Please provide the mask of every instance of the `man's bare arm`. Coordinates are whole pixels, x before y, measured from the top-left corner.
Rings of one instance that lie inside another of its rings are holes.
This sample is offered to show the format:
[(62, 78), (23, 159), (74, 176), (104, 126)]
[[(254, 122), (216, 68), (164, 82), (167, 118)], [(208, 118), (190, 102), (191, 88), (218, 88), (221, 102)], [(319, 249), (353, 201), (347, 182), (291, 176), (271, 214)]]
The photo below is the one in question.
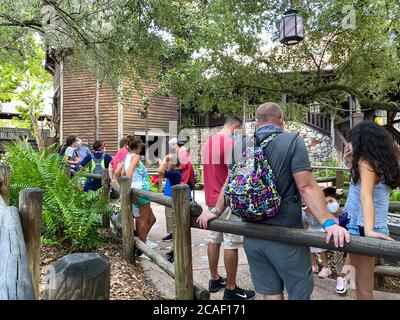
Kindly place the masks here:
[(311, 171), (303, 171), (293, 175), (298, 189), (302, 198), (306, 204), (309, 210), (316, 218), (321, 225), (328, 219), (334, 219), (334, 216), (330, 214), (325, 203), (324, 195), (320, 187), (316, 181)]

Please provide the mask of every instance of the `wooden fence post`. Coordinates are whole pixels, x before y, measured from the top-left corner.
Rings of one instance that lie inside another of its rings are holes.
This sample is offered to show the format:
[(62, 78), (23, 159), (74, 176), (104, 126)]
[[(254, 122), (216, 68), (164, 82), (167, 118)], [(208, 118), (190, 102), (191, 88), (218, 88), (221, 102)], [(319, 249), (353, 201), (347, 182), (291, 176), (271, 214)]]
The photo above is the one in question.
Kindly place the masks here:
[(9, 205), (9, 199), (10, 179), (10, 169), (8, 166), (4, 165), (0, 165), (0, 194), (3, 198), (4, 201), (6, 205)]
[(40, 270), (41, 244), (42, 211), (42, 202), (43, 194), (42, 189), (32, 188), (22, 190), (19, 195), (19, 213), (29, 262), (29, 267), (31, 272), (33, 285), (35, 291), (36, 299), (39, 299), (40, 294), (39, 289), (41, 269)]
[(110, 262), (106, 256), (95, 253), (75, 253), (62, 257), (47, 269), (45, 277), (45, 296), (46, 300), (109, 300), (110, 292)]
[(342, 170), (337, 170), (336, 173), (336, 189), (343, 189), (344, 187), (344, 171)]
[(120, 190), (121, 213), (122, 229), (123, 250), (124, 254), (124, 259), (130, 263), (135, 263), (134, 248), (134, 221), (132, 213), (131, 188), (131, 178), (125, 177), (121, 177)]
[(180, 300), (192, 300), (194, 296), (193, 287), (192, 247), (191, 246), (191, 217), (190, 210), (189, 187), (183, 184), (181, 185), (176, 185), (172, 187), (172, 191), (173, 209), (175, 217), (175, 227), (173, 240), (174, 252), (174, 258), (176, 297)]
[[(110, 182), (109, 173), (107, 169), (103, 169), (102, 172), (102, 177), (101, 182), (103, 193), (102, 191), (102, 196), (107, 202), (108, 204), (110, 201)], [(110, 220), (108, 215), (106, 214), (104, 214), (102, 218), (102, 223), (103, 227), (108, 228), (110, 227)]]
[(17, 208), (13, 207), (0, 207), (0, 300), (35, 300), (35, 295), (31, 273), (29, 269), (29, 265), (24, 238), (19, 215)]

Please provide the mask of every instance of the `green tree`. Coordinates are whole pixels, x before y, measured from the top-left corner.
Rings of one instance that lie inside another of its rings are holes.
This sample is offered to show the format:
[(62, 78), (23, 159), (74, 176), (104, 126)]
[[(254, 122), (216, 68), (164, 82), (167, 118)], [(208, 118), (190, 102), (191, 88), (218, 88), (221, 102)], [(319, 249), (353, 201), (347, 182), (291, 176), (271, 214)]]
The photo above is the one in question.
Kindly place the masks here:
[[(43, 51), (38, 44), (35, 44), (34, 50), (30, 55), (25, 54), (19, 59), (15, 59), (14, 62), (0, 61), (0, 101), (6, 101), (15, 100), (21, 103), (15, 108), (20, 112), (22, 120), (27, 121), (36, 138), (39, 148), (43, 148), (44, 144), (39, 123), (39, 116), (42, 115), (44, 106), (44, 92), (50, 88), (51, 84), (51, 78), (44, 68), (43, 63), (45, 56)], [(35, 38), (31, 40), (35, 43)]]
[(161, 81), (161, 92), (169, 91), (181, 98), (183, 105), (194, 107), (199, 111), (208, 112), (216, 105), (220, 114), (236, 112), (241, 109), (244, 99), (255, 101), (278, 98), (282, 91), (304, 104), (317, 99), (334, 107), (340, 103), (347, 93), (356, 94), (363, 108), (379, 108), (398, 111), (400, 66), (399, 65), (400, 3), (395, 0), (336, 0), (328, 1), (306, 0), (290, 1), (305, 19), (306, 39), (295, 47), (286, 47), (278, 43), (278, 23), (282, 14), (288, 7), (288, 2), (279, 0), (157, 0), (116, 0), (100, 1), (78, 0), (63, 1), (49, 0), (4, 0), (0, 7), (0, 32), (11, 29), (36, 31), (49, 46), (61, 54), (72, 47), (74, 59), (94, 72), (97, 77), (117, 87), (120, 79), (157, 79)]

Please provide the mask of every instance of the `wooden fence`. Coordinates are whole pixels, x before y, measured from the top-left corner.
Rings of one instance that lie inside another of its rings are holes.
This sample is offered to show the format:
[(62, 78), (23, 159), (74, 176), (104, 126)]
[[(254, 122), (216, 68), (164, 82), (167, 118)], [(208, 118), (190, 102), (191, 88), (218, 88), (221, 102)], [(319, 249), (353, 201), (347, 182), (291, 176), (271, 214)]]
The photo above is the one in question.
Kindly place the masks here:
[[(172, 186), (172, 197), (167, 197), (160, 194), (132, 188), (130, 178), (122, 177), (119, 190), (121, 204), (122, 226), (122, 238), (124, 257), (129, 263), (135, 263), (134, 249), (135, 245), (170, 276), (174, 278), (177, 299), (189, 300), (196, 299), (209, 299), (208, 291), (194, 282), (193, 277), (191, 228), (200, 228), (195, 221), (202, 211), (200, 206), (191, 205), (189, 199), (189, 189), (187, 185)], [(0, 299), (38, 299), (40, 271), (40, 240), (42, 205), (42, 194), (40, 189), (29, 189), (21, 191), (19, 210), (7, 206), (9, 186), (3, 185), (10, 182), (8, 168), (0, 167), (0, 224)], [(352, 237), (352, 241), (341, 248), (335, 248), (333, 242), (326, 243), (324, 233), (307, 230), (287, 228), (235, 221), (216, 220), (210, 221), (208, 230), (230, 233), (262, 239), (348, 252), (369, 256), (384, 257), (400, 260), (400, 241), (391, 242), (375, 239), (359, 237)], [(173, 209), (176, 226), (173, 239), (175, 261), (173, 265), (134, 236), (134, 221), (132, 215), (132, 204), (139, 197)], [(101, 175), (88, 174), (91, 179), (101, 180), (104, 189), (102, 196), (109, 198), (110, 184), (108, 173), (105, 169)], [(377, 272), (385, 273), (384, 266), (379, 266)], [(390, 269), (391, 274), (397, 274), (395, 270)], [(109, 222), (106, 218), (105, 226), (109, 226)]]
[[(122, 222), (122, 235), (124, 256), (127, 261), (134, 263), (134, 247), (136, 246), (143, 252), (155, 263), (170, 276), (175, 279), (176, 293), (177, 299), (209, 299), (209, 293), (203, 288), (193, 282), (193, 275), (191, 245), (191, 228), (199, 228), (196, 222), (197, 217), (201, 214), (202, 210), (201, 206), (191, 206), (189, 200), (189, 190), (187, 185), (180, 185), (172, 187), (172, 197), (167, 197), (161, 194), (130, 188), (130, 179), (122, 176), (120, 193)], [(348, 252), (371, 256), (400, 259), (400, 242), (389, 242), (375, 239), (359, 237), (352, 237), (352, 241), (343, 248), (335, 248), (332, 242), (326, 245), (324, 233), (307, 230), (295, 229), (241, 222), (215, 220), (210, 222), (208, 230), (237, 234), (262, 239), (271, 240)], [(176, 229), (174, 233), (174, 266), (134, 236), (134, 224), (130, 208), (137, 198), (144, 198), (150, 201), (173, 209), (176, 222)], [(334, 182), (338, 188), (343, 185), (345, 168), (331, 167), (313, 167), (314, 170), (336, 170), (336, 175), (332, 178), (325, 179), (324, 182)], [(377, 274), (385, 274), (386, 266), (377, 266)], [(400, 226), (393, 225), (393, 229), (389, 224), (390, 230), (398, 234)], [(386, 275), (397, 274), (391, 267)], [(400, 203), (390, 203), (400, 208)], [(97, 179), (101, 179), (98, 174)]]

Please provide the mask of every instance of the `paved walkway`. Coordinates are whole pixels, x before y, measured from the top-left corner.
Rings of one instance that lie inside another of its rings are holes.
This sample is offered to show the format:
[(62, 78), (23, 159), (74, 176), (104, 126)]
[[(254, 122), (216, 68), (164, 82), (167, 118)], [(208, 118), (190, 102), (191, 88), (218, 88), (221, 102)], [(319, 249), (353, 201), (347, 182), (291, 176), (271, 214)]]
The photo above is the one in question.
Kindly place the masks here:
[[(207, 253), (207, 240), (209, 231), (206, 230), (192, 229), (192, 244), (193, 266), (194, 281), (206, 288), (208, 287), (209, 271)], [(141, 259), (146, 275), (168, 299), (175, 299), (175, 292), (174, 281), (152, 262), (145, 258)], [(163, 256), (172, 248), (172, 241), (168, 242), (162, 242), (161, 240), (166, 234), (164, 207), (157, 204), (152, 204), (153, 210), (157, 218), (157, 222), (153, 227), (149, 235), (150, 239), (159, 245), (155, 250)], [(355, 295), (351, 292), (345, 297), (338, 296), (335, 292), (335, 280), (331, 279), (321, 279), (315, 277), (314, 285), (315, 287), (312, 295), (312, 299), (321, 300), (350, 300), (355, 299)], [(243, 249), (239, 249), (239, 262), (237, 280), (238, 285), (245, 288), (252, 288), (251, 280), (246, 257)], [(376, 292), (375, 299), (392, 300), (400, 300), (400, 294), (393, 294), (381, 292)], [(220, 252), (219, 271), (221, 275), (225, 276), (223, 260), (223, 245)], [(205, 208), (203, 191), (201, 191), (196, 191), (196, 201)], [(222, 299), (223, 289), (219, 293), (211, 294), (211, 299)]]

